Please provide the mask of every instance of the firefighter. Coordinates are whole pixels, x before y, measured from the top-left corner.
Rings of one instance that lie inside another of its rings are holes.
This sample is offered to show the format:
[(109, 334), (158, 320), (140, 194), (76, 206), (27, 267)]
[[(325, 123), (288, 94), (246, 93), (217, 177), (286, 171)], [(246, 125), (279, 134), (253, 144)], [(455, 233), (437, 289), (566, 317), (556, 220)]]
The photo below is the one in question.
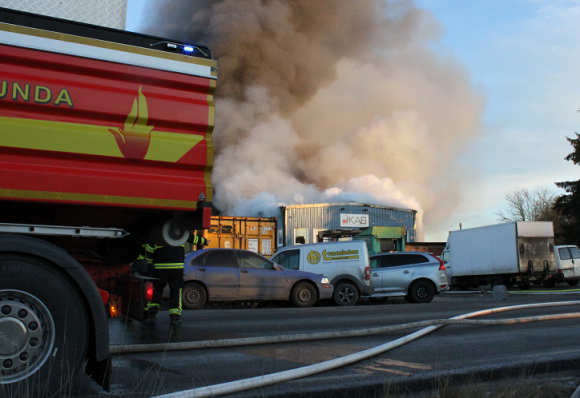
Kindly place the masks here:
[(138, 257), (135, 261), (131, 263), (130, 268), (136, 275), (140, 275), (151, 276), (152, 271), (151, 266), (148, 262), (146, 254), (147, 252), (147, 244), (142, 244), (140, 252)]
[[(184, 251), (184, 245), (178, 246), (159, 246), (151, 243), (147, 245), (147, 260), (152, 266), (153, 270), (152, 277), (157, 278), (153, 283), (154, 288), (152, 300), (147, 306), (147, 316), (148, 322), (152, 324), (156, 322), (156, 315), (159, 309), (164, 288), (168, 283), (170, 288), (169, 307), (169, 314), (171, 325), (177, 325), (181, 324), (182, 301), (183, 276), (184, 262), (185, 258)], [(205, 246), (210, 242), (206, 239), (191, 233), (187, 242), (197, 245)]]

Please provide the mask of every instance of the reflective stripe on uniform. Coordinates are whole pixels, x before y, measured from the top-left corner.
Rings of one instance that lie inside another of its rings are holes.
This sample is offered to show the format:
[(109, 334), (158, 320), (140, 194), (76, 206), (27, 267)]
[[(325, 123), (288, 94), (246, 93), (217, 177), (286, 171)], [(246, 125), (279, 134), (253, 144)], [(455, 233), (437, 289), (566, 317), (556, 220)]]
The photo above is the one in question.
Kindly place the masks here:
[(174, 309), (169, 309), (169, 314), (176, 314), (181, 315), (182, 311), (182, 289), (179, 289), (179, 302), (178, 307), (177, 309), (173, 308)]
[(179, 269), (184, 268), (184, 267), (183, 263), (162, 264), (155, 263), (154, 266), (155, 269)]

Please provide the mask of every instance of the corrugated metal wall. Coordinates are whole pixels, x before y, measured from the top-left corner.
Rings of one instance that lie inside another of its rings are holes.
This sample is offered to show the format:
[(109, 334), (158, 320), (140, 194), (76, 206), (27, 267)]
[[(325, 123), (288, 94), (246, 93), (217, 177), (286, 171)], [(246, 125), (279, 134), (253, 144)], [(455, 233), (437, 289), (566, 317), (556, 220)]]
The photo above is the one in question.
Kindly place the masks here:
[[(281, 243), (285, 246), (294, 245), (294, 229), (301, 228), (306, 229), (308, 234), (307, 244), (316, 242), (314, 230), (329, 230), (340, 229), (340, 214), (369, 214), (369, 226), (384, 226), (405, 227), (407, 231), (407, 241), (414, 242), (416, 238), (416, 211), (408, 209), (401, 209), (383, 206), (371, 205), (351, 202), (351, 203), (318, 204), (314, 205), (288, 206), (284, 208), (278, 220), (279, 234), (285, 234)], [(358, 229), (356, 228), (343, 228), (347, 229)]]

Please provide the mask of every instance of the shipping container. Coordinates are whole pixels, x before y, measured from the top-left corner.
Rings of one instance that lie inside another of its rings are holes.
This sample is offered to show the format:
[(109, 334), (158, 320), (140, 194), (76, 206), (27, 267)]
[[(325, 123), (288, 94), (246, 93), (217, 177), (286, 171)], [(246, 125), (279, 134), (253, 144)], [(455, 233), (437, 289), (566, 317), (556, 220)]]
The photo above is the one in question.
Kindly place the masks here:
[[(277, 246), (276, 237), (277, 225), (277, 221), (275, 217), (269, 218), (245, 217), (212, 216), (210, 230), (203, 230), (203, 236), (210, 241), (208, 248), (229, 248), (249, 250), (269, 258), (276, 252)], [(190, 247), (189, 252), (195, 248)]]

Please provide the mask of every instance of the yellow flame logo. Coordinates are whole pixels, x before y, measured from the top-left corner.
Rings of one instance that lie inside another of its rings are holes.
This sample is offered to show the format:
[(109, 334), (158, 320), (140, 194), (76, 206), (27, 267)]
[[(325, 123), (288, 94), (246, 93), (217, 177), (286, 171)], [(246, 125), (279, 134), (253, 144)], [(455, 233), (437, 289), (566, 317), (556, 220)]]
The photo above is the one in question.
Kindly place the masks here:
[(142, 86), (140, 86), (138, 92), (138, 98), (134, 99), (132, 109), (127, 118), (124, 124), (124, 128), (108, 129), (114, 136), (119, 147), (124, 157), (128, 159), (140, 160), (144, 159), (147, 154), (151, 140), (151, 132), (155, 126), (148, 126), (148, 110), (146, 98), (142, 91)]

